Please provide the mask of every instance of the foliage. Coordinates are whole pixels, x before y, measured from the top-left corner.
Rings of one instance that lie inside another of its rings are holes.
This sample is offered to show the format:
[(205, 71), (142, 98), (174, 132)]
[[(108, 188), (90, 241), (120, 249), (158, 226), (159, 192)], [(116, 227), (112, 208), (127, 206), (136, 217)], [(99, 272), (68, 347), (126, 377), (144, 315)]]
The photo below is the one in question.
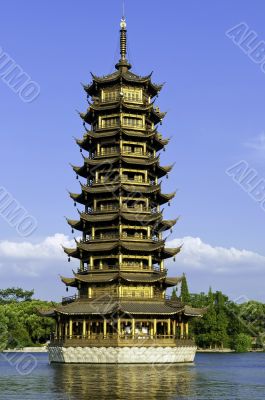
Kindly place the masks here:
[(252, 338), (249, 336), (243, 333), (239, 333), (235, 338), (232, 344), (232, 348), (237, 352), (246, 352), (250, 350), (252, 346)]
[(13, 288), (9, 288), (0, 290), (0, 304), (4, 304), (13, 302), (18, 301), (31, 301), (35, 290), (27, 291), (24, 290), (20, 288), (11, 287)]
[(0, 295), (2, 300), (0, 304), (0, 351), (7, 348), (18, 348), (28, 346), (38, 345), (46, 342), (49, 338), (51, 330), (54, 330), (54, 321), (49, 318), (45, 318), (39, 315), (38, 310), (52, 308), (53, 304), (48, 302), (32, 299), (33, 291), (28, 292), (21, 289), (12, 289), (1, 290)]
[[(198, 346), (204, 348), (216, 348), (229, 347), (234, 349), (239, 352), (246, 351), (251, 348), (253, 341), (261, 348), (265, 345), (264, 337), (265, 327), (265, 304), (254, 301), (250, 301), (242, 304), (237, 304), (229, 300), (227, 296), (220, 291), (214, 292), (210, 288), (208, 293), (190, 294), (188, 288), (186, 277), (183, 275), (180, 297), (178, 297), (176, 289), (172, 290), (171, 300), (181, 300), (189, 304), (193, 307), (206, 308), (207, 311), (202, 318), (196, 318), (191, 321), (190, 326), (190, 332), (194, 337)], [(44, 343), (49, 339), (51, 331), (54, 331), (54, 319), (39, 316), (38, 309), (44, 310), (54, 307), (54, 303), (32, 299), (34, 291), (25, 291), (20, 288), (9, 288), (0, 290), (0, 351), (7, 348), (15, 348), (38, 345)]]
[(181, 288), (180, 297), (182, 302), (186, 304), (189, 304), (190, 302), (190, 296), (187, 281), (185, 274), (183, 274), (181, 284)]

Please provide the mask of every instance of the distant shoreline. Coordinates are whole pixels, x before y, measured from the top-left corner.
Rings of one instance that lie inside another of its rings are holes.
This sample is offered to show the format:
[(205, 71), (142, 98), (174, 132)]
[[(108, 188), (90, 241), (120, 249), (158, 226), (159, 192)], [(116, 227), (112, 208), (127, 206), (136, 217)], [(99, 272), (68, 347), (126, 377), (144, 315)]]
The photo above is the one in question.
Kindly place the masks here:
[(47, 353), (47, 351), (48, 351), (46, 346), (41, 346), (43, 347), (28, 347), (16, 349), (9, 349), (1, 351), (4, 353), (20, 353), (18, 352), (25, 353)]
[[(11, 349), (3, 350), (2, 353), (47, 353), (48, 351), (47, 346), (43, 346), (41, 347), (28, 347), (17, 349)], [(215, 349), (204, 349), (198, 348), (200, 349), (197, 349), (196, 353), (235, 353), (235, 350), (229, 349), (231, 348)], [(264, 350), (262, 349), (256, 349), (258, 350), (253, 350), (247, 351), (250, 353), (255, 352), (264, 352)]]

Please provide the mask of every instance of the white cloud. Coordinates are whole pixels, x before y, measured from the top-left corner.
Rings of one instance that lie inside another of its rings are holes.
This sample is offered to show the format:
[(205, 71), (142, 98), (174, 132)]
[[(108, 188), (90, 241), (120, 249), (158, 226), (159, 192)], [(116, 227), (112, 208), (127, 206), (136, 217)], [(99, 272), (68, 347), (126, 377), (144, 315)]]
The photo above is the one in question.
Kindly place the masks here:
[(62, 259), (64, 253), (63, 252), (61, 245), (68, 247), (73, 246), (73, 241), (70, 240), (66, 235), (57, 233), (53, 236), (46, 237), (42, 242), (35, 244), (28, 242), (16, 242), (4, 241), (0, 242), (0, 255), (1, 259), (18, 260), (25, 260), (25, 259), (29, 261), (34, 260), (61, 259)]
[(215, 274), (234, 274), (243, 273), (247, 274), (259, 271), (265, 271), (265, 257), (257, 253), (243, 249), (241, 250), (233, 247), (229, 248), (215, 246), (205, 243), (198, 237), (185, 237), (181, 239), (175, 239), (169, 242), (168, 243), (168, 247), (174, 247), (183, 244), (182, 250), (176, 260), (178, 264), (183, 266), (184, 270), (188, 268), (189, 270), (209, 272)]
[[(183, 272), (187, 273), (190, 288), (194, 292), (207, 291), (210, 285), (217, 290), (221, 290), (235, 298), (243, 294), (252, 297), (264, 299), (265, 257), (257, 253), (248, 250), (215, 246), (206, 243), (197, 237), (186, 237), (175, 239), (167, 243), (168, 248), (183, 244), (182, 251), (176, 257), (176, 262), (168, 260), (169, 275), (178, 276)], [(72, 269), (77, 270), (79, 264), (78, 260), (71, 260), (71, 264), (67, 262), (67, 257), (64, 253), (61, 246), (74, 247), (74, 241), (65, 235), (57, 233), (44, 239), (38, 243), (32, 243), (28, 241), (18, 242), (4, 241), (0, 242), (0, 287), (18, 286), (27, 289), (35, 289), (36, 296), (46, 299), (59, 299), (60, 296), (74, 294), (74, 289), (66, 294), (64, 285), (60, 281), (59, 274), (70, 277), (72, 276)]]

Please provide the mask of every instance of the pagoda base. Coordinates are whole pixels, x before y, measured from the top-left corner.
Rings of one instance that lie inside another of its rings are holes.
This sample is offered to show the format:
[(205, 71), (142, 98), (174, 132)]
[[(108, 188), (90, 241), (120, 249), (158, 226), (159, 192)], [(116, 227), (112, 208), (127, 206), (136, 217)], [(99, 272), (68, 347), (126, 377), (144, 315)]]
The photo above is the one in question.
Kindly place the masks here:
[(192, 363), (194, 360), (196, 352), (196, 346), (170, 347), (74, 347), (52, 346), (48, 347), (50, 363), (65, 363), (100, 364), (164, 364), (187, 363)]

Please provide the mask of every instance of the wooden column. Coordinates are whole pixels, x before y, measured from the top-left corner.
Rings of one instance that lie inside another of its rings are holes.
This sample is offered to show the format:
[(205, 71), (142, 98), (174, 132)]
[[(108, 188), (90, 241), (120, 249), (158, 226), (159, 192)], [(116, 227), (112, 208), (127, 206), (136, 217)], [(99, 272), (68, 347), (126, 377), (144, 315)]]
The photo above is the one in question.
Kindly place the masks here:
[(86, 321), (84, 318), (83, 323), (83, 337), (86, 337)]
[(117, 323), (117, 327), (118, 337), (122, 336), (121, 335), (121, 322), (120, 318), (118, 318)]
[(184, 324), (182, 321), (180, 324), (180, 337), (183, 338), (184, 334)]
[(170, 335), (171, 335), (171, 321), (169, 318), (167, 324), (168, 325), (167, 334)]
[(73, 332), (73, 322), (71, 318), (70, 317), (69, 324), (69, 334), (70, 338), (72, 338)]
[(188, 322), (186, 322), (185, 327), (185, 332), (186, 338), (188, 338), (189, 332), (189, 326)]
[(172, 327), (172, 333), (175, 338), (176, 334), (176, 322), (174, 319), (172, 322), (173, 326)]
[(103, 324), (103, 335), (105, 339), (107, 335), (107, 321), (104, 317)]
[(151, 254), (148, 258), (148, 265), (151, 270), (152, 267), (152, 258)]
[(155, 337), (157, 334), (157, 321), (155, 318), (153, 321), (153, 329), (154, 333), (153, 333)]
[(132, 322), (132, 336), (134, 339), (135, 335), (135, 320), (133, 317)]
[(90, 287), (88, 287), (88, 298), (92, 298), (92, 288)]

